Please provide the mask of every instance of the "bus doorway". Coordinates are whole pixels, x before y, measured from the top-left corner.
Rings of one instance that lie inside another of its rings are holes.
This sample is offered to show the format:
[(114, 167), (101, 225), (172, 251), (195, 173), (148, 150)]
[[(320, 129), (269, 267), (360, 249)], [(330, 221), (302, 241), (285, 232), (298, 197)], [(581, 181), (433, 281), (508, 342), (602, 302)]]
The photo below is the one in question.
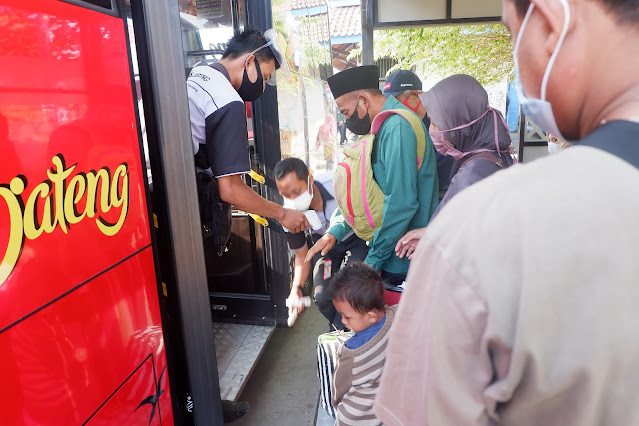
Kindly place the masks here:
[[(310, 22), (307, 16), (296, 16), (282, 4), (273, 10), (270, 3), (223, 1), (216, 7), (200, 7), (189, 0), (178, 0), (180, 15), (184, 63), (186, 74), (193, 66), (217, 62), (221, 57), (230, 38), (248, 26), (263, 30), (276, 28), (278, 40), (287, 55), (288, 67), (294, 72), (290, 81), (279, 77), (277, 86), (267, 86), (264, 94), (256, 102), (246, 102), (246, 114), (251, 174), (244, 176), (245, 183), (264, 198), (281, 203), (272, 178), (273, 167), (282, 158), (294, 156), (304, 159), (312, 170), (319, 174), (331, 168), (336, 156), (334, 139), (324, 135), (336, 135), (335, 107), (326, 85), (326, 78), (331, 74), (329, 40), (310, 37), (316, 31), (328, 32), (328, 17), (326, 13)], [(267, 221), (234, 208), (230, 244), (227, 252), (217, 253), (206, 243), (204, 248), (207, 267), (207, 279), (213, 307), (213, 315), (216, 320), (257, 324), (282, 325), (286, 323), (287, 311), (281, 303), (282, 297), (288, 294), (291, 270), (289, 266), (290, 254), (284, 238), (284, 231), (276, 221)]]

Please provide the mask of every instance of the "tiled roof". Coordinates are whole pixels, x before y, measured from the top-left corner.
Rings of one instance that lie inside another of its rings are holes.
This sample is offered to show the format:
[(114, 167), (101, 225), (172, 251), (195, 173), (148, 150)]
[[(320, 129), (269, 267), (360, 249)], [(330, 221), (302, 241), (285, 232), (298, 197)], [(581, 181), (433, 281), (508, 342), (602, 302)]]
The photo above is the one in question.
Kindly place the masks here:
[[(348, 7), (339, 7), (330, 9), (330, 18), (331, 38), (359, 35), (361, 34), (361, 15), (359, 6), (350, 6)], [(301, 28), (305, 35), (309, 39), (315, 42), (328, 42), (328, 36), (325, 21), (326, 13), (313, 15), (309, 21)]]
[(315, 7), (320, 6), (324, 6), (326, 3), (322, 0), (291, 0), (291, 10), (296, 10)]
[(330, 17), (331, 37), (337, 37), (359, 35), (361, 34), (362, 27), (361, 22), (361, 13), (360, 6), (348, 6), (344, 7), (337, 7), (330, 10)]
[(313, 42), (320, 43), (329, 42), (328, 31), (328, 26), (326, 22), (326, 14), (320, 14), (318, 15), (314, 15), (306, 24), (301, 27), (301, 30), (308, 39)]

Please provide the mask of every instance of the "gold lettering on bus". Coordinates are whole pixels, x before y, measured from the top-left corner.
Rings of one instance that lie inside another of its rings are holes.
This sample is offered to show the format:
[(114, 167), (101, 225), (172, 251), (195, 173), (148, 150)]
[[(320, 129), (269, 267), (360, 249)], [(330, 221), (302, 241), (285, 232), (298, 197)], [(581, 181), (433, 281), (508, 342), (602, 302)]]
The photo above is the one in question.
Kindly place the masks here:
[[(14, 269), (20, 257), (26, 239), (34, 240), (45, 234), (50, 234), (59, 227), (63, 233), (68, 234), (71, 225), (77, 224), (86, 219), (94, 219), (97, 227), (101, 233), (107, 236), (114, 236), (120, 231), (128, 214), (129, 200), (129, 176), (127, 163), (120, 164), (111, 175), (109, 167), (104, 167), (97, 171), (82, 172), (70, 177), (78, 164), (66, 168), (63, 155), (59, 154), (52, 158), (52, 166), (47, 172), (48, 179), (38, 184), (27, 195), (27, 179), (22, 175), (15, 176), (8, 185), (0, 183), (0, 201), (4, 201), (8, 212), (9, 222), (9, 236), (0, 266), (0, 286), (4, 283)], [(119, 209), (117, 220), (111, 224), (105, 216), (113, 209)], [(4, 248), (0, 246), (0, 254)], [(7, 225), (2, 223), (3, 228)]]

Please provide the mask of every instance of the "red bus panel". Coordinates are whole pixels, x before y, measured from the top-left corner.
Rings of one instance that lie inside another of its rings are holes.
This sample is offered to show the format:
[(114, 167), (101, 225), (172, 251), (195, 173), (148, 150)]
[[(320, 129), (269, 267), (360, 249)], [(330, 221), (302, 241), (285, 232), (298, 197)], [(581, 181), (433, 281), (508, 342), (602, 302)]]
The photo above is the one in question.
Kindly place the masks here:
[(148, 397), (161, 393), (156, 409), (156, 421), (160, 410), (165, 417), (164, 426), (171, 412), (167, 371), (159, 379), (166, 364), (158, 309), (152, 309), (157, 303), (155, 277), (147, 272), (153, 269), (152, 248), (147, 248), (139, 254), (102, 274), (92, 281), (0, 334), (0, 375), (3, 379), (3, 385), (0, 389), (0, 405), (3, 414), (13, 420), (4, 424), (43, 424), (70, 425), (110, 420), (112, 424), (117, 424), (116, 419), (130, 419), (120, 424), (133, 424), (140, 418), (148, 424), (153, 404), (145, 404), (136, 409)]
[[(0, 181), (0, 370), (4, 381), (0, 395), (0, 411), (11, 420), (7, 424), (72, 424), (118, 422), (126, 424), (148, 424), (153, 405), (153, 421), (172, 425), (172, 415), (144, 184), (145, 172), (141, 162), (124, 20), (59, 0), (0, 0)], [(154, 403), (145, 403), (135, 410), (148, 396)]]

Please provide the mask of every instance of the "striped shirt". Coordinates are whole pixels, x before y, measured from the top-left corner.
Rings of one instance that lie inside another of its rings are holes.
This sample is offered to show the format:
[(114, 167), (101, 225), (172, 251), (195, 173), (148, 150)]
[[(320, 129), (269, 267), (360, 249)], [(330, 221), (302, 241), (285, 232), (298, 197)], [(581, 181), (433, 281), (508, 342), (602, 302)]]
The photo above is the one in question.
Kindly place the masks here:
[(335, 425), (379, 425), (383, 424), (374, 416), (372, 408), (377, 392), (386, 357), (386, 349), (389, 333), (397, 306), (386, 307), (386, 320), (379, 332), (369, 341), (357, 349), (349, 349), (343, 344), (339, 351), (337, 365), (334, 373), (333, 388), (333, 404), (336, 408), (336, 420)]

